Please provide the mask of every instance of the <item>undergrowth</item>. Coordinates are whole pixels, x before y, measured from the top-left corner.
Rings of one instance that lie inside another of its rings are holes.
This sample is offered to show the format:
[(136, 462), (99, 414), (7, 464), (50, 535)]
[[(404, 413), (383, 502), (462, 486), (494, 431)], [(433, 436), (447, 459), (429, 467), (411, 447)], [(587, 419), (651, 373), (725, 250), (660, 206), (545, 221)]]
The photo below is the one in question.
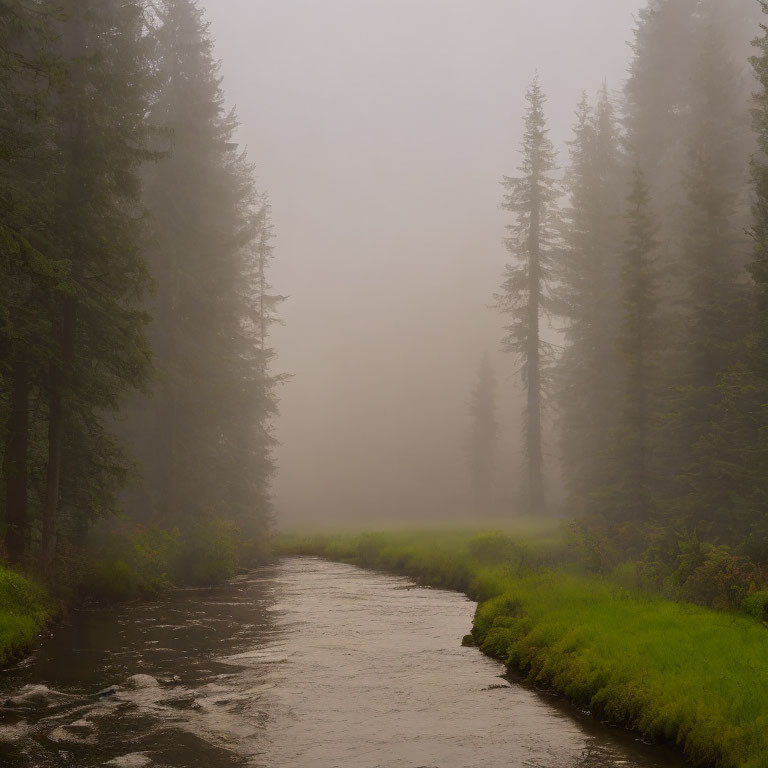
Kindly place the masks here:
[(44, 587), (0, 565), (0, 665), (4, 665), (15, 656), (25, 651), (31, 646), (46, 623), (54, 613), (54, 606)]

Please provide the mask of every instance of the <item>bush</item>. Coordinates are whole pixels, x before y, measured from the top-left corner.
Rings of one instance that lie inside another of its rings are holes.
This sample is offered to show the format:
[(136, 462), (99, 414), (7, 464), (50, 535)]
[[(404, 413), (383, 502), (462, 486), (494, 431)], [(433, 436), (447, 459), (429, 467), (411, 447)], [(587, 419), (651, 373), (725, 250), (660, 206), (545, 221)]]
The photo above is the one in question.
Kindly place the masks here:
[(45, 624), (54, 613), (54, 606), (44, 587), (29, 579), (0, 565), (0, 664), (4, 664), (15, 655), (28, 649), (34, 642)]
[(681, 585), (681, 595), (684, 600), (706, 606), (722, 609), (734, 609), (739, 607), (750, 592), (760, 585), (761, 575), (756, 565), (747, 557), (733, 553), (727, 545), (717, 546), (704, 546), (700, 562), (684, 580)]
[(479, 534), (470, 539), (468, 545), (470, 555), (477, 560), (485, 564), (495, 565), (500, 564), (511, 564), (520, 560), (520, 547), (510, 536), (497, 532), (485, 534)]
[(756, 619), (763, 622), (768, 622), (768, 591), (760, 591), (748, 595), (744, 598), (741, 605), (742, 611)]
[(169, 531), (153, 527), (121, 526), (97, 529), (92, 539), (91, 550), (93, 558), (86, 567), (80, 590), (87, 596), (104, 602), (116, 602), (155, 595), (170, 585), (172, 565), (180, 547), (180, 536), (177, 530)]
[(185, 538), (175, 566), (175, 574), (182, 582), (199, 586), (211, 586), (221, 584), (234, 575), (237, 571), (239, 554), (238, 547), (239, 531), (233, 523), (217, 518), (209, 518), (197, 524)]

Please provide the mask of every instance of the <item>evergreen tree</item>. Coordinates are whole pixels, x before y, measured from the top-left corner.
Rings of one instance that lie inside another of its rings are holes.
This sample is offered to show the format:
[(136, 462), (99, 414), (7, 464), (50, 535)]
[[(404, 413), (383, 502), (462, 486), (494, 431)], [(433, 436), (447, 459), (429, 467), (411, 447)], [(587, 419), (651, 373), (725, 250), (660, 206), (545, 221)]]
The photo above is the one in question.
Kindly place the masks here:
[(691, 128), (688, 140), (688, 155), (683, 182), (686, 198), (683, 232), (683, 250), (687, 281), (683, 304), (685, 315), (682, 349), (677, 352), (677, 385), (668, 398), (672, 404), (667, 430), (672, 436), (665, 442), (673, 449), (666, 463), (669, 474), (678, 480), (670, 484), (673, 510), (684, 498), (686, 509), (676, 512), (695, 517), (703, 534), (705, 519), (713, 536), (730, 514), (731, 499), (725, 482), (713, 482), (709, 475), (721, 476), (716, 455), (712, 454), (711, 432), (722, 394), (719, 388), (721, 377), (738, 367), (751, 320), (744, 269), (748, 247), (745, 236), (745, 200), (748, 141), (745, 130), (744, 85), (725, 50), (721, 27), (711, 18), (691, 91)]
[(617, 425), (621, 360), (616, 348), (615, 331), (620, 319), (620, 246), (623, 228), (622, 193), (625, 182), (618, 127), (608, 92), (604, 86), (593, 112), (585, 95), (578, 107), (574, 138), (570, 143), (571, 163), (565, 178), (571, 204), (565, 211), (560, 275), (564, 304), (566, 347), (558, 366), (558, 392), (562, 456), (571, 504), (583, 508), (589, 496), (604, 486), (606, 461), (611, 447), (611, 436)]
[[(698, 461), (707, 468), (698, 479), (697, 499), (707, 499), (709, 531), (729, 543), (738, 544), (759, 562), (768, 561), (768, 520), (765, 503), (768, 498), (768, 160), (768, 28), (763, 24), (763, 32), (755, 42), (757, 53), (751, 61), (759, 83), (754, 103), (753, 124), (759, 147), (752, 160), (753, 208), (753, 257), (750, 270), (753, 281), (752, 302), (740, 305), (751, 324), (737, 361), (717, 379), (717, 400), (711, 416), (712, 428), (698, 447)], [(761, 1), (762, 14), (768, 14), (768, 2)]]
[(149, 356), (144, 341), (145, 316), (138, 305), (146, 285), (137, 168), (149, 156), (144, 147), (149, 74), (143, 7), (139, 1), (60, 2), (54, 14), (45, 3), (29, 2), (0, 7), (0, 34), (16, 33), (16, 39), (0, 40), (5, 66), (0, 87), (6, 108), (0, 126), (2, 148), (3, 228), (2, 232), (4, 309), (2, 343), (7, 356), (2, 367), (8, 395), (4, 457), (6, 542), (11, 558), (20, 561), (32, 540), (38, 541), (42, 570), (50, 572), (58, 537), (62, 548), (83, 530), (88, 518), (114, 510), (116, 490), (128, 472), (128, 461), (114, 435), (110, 423), (126, 391), (145, 383)]
[(483, 355), (469, 401), (470, 429), (466, 450), (473, 500), (476, 514), (487, 514), (493, 511), (494, 476), (496, 467), (496, 453), (499, 431), (499, 426), (496, 415), (496, 399), (497, 383), (495, 374), (488, 355)]
[(695, 69), (699, 32), (696, 15), (700, 0), (651, 0), (639, 11), (632, 48), (634, 55), (625, 89), (627, 142), (646, 179), (654, 198), (655, 205), (664, 215), (660, 222), (662, 234), (668, 218), (673, 220), (681, 199), (680, 174), (685, 155), (686, 116), (688, 111), (688, 89)]
[(138, 0), (69, 0), (61, 3), (62, 21), (53, 49), (66, 61), (66, 77), (53, 104), (54, 144), (58, 164), (53, 185), (52, 216), (40, 249), (56, 255), (66, 276), (47, 297), (52, 334), (49, 360), (42, 383), (46, 404), (47, 440), (46, 478), (42, 504), (41, 561), (45, 571), (51, 566), (58, 531), (76, 537), (90, 517), (114, 509), (116, 491), (127, 475), (128, 461), (114, 434), (107, 414), (117, 412), (126, 392), (144, 386), (150, 368), (144, 332), (147, 317), (139, 306), (148, 281), (143, 257), (144, 233), (139, 166), (151, 157), (146, 148), (146, 115), (151, 82), (143, 7)]
[(621, 422), (615, 436), (616, 441), (614, 473), (617, 493), (613, 507), (620, 520), (647, 521), (653, 508), (652, 445), (654, 381), (656, 377), (655, 356), (658, 347), (656, 280), (654, 260), (658, 245), (649, 189), (641, 171), (636, 165), (628, 198), (627, 233), (622, 263), (623, 311), (619, 344), (624, 361)]
[(720, 503), (705, 476), (720, 472), (709, 436), (720, 401), (718, 382), (736, 362), (749, 319), (744, 310), (746, 249), (742, 233), (748, 226), (746, 169), (751, 143), (745, 118), (750, 97), (743, 76), (730, 60), (730, 52), (742, 49), (752, 15), (746, 0), (652, 0), (640, 14), (634, 47), (635, 55), (626, 89), (628, 143), (649, 185), (652, 207), (659, 212), (658, 255), (657, 313), (665, 328), (664, 343), (657, 348), (656, 418), (651, 440), (656, 461), (653, 494), (669, 525), (683, 518), (711, 518)]
[(166, 0), (155, 5), (159, 24), (155, 35), (159, 92), (149, 118), (165, 130), (167, 159), (146, 171), (146, 200), (154, 215), (157, 233), (149, 258), (157, 290), (151, 310), (155, 320), (151, 336), (160, 379), (153, 399), (137, 407), (135, 441), (146, 474), (143, 495), (132, 499), (132, 510), (164, 525), (192, 525), (212, 517), (224, 518), (261, 537), (269, 518), (268, 481), (272, 471), (270, 419), (275, 410), (274, 379), (268, 372), (272, 353), (266, 343), (277, 298), (270, 296), (265, 274), (271, 256), (269, 207), (255, 190), (252, 167), (234, 142), (235, 116), (225, 111), (217, 65), (204, 16), (193, 0)]
[(556, 302), (553, 290), (554, 278), (553, 274), (559, 187), (554, 175), (556, 168), (556, 154), (548, 133), (544, 109), (546, 100), (537, 76), (526, 94), (527, 105), (521, 163), (518, 177), (504, 177), (503, 185), (506, 191), (502, 206), (514, 215), (514, 222), (508, 226), (507, 248), (515, 262), (507, 266), (501, 294), (497, 295), (497, 306), (511, 318), (503, 344), (521, 363), (522, 379), (526, 394), (526, 405), (524, 434), (527, 465), (527, 505), (530, 512), (541, 513), (546, 507), (543, 455), (543, 402), (553, 347), (542, 338), (541, 323), (543, 314), (555, 308)]
[(45, 108), (55, 71), (43, 54), (50, 33), (51, 9), (37, 2), (11, 2), (0, 2), (0, 181), (0, 441), (2, 492), (0, 502), (7, 554), (13, 563), (22, 561), (28, 549), (31, 527), (30, 489), (31, 433), (33, 426), (31, 404), (36, 374), (47, 354), (46, 346), (50, 331), (43, 298), (59, 277), (55, 262), (35, 246), (41, 223), (47, 219), (50, 202), (46, 172), (54, 165), (50, 145), (50, 122)]

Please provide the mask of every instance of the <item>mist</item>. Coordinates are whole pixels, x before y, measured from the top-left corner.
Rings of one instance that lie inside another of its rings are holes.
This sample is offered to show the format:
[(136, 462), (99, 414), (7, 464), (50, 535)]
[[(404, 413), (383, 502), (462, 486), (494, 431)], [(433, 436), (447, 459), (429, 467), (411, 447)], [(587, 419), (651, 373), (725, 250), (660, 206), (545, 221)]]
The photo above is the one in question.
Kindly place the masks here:
[(0, 0), (0, 764), (25, 768), (82, 765), (242, 767), (545, 765), (551, 768), (765, 766), (768, 753), (768, 512), (768, 0)]
[[(272, 196), (278, 255), (272, 272), (275, 289), (291, 297), (281, 310), (284, 326), (273, 331), (279, 369), (295, 376), (281, 391), (276, 507), (280, 522), (472, 517), (464, 449), (468, 428), (467, 400), (482, 355), (490, 354), (499, 380), (498, 497), (514, 504), (521, 462), (520, 395), (516, 361), (501, 351), (503, 318), (490, 306), (508, 257), (502, 243), (509, 216), (500, 209), (502, 175), (516, 173), (524, 103), (521, 97), (536, 70), (546, 91), (552, 136), (563, 161), (581, 91), (596, 92), (604, 82), (619, 91), (625, 81), (636, 0), (413, 2), (211, 0), (207, 9), (229, 103), (236, 107), (241, 124), (238, 135), (256, 161), (259, 180)], [(547, 452), (556, 469), (556, 448), (549, 444)]]

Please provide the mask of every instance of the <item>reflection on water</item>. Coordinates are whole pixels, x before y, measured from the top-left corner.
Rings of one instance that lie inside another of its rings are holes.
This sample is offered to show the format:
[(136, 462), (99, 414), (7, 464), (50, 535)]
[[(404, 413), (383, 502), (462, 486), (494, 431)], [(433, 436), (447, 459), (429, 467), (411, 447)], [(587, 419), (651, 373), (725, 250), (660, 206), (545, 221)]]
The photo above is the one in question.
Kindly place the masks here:
[(303, 557), (258, 571), (215, 590), (176, 590), (157, 603), (78, 611), (47, 640), (35, 656), (0, 677), (0, 765), (24, 768), (114, 766), (125, 768), (147, 768), (263, 766), (267, 768), (556, 768), (666, 768), (679, 764), (624, 735), (575, 718), (563, 705), (505, 681), (502, 666), (459, 644), (471, 623), (474, 604), (458, 594), (412, 587), (407, 580)]

